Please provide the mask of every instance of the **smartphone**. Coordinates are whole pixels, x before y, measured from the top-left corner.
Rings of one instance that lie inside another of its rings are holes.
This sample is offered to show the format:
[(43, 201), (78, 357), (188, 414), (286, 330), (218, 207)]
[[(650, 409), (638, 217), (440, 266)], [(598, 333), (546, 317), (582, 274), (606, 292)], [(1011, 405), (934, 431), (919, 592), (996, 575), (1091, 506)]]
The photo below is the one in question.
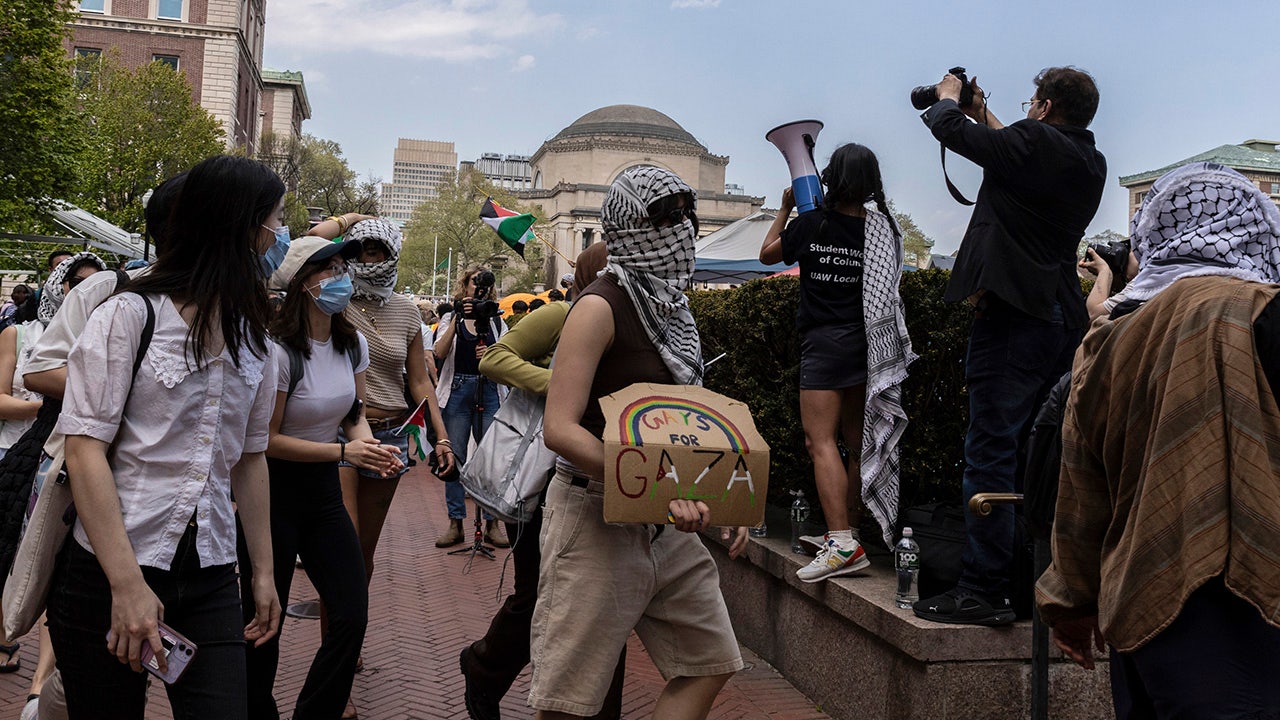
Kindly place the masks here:
[[(189, 640), (165, 624), (160, 623), (158, 627), (162, 648), (167, 665), (166, 670), (161, 673), (157, 658), (149, 642), (143, 644), (140, 653), (140, 661), (144, 669), (167, 684), (177, 683), (196, 655), (197, 646)], [(108, 642), (114, 633), (109, 632)]]

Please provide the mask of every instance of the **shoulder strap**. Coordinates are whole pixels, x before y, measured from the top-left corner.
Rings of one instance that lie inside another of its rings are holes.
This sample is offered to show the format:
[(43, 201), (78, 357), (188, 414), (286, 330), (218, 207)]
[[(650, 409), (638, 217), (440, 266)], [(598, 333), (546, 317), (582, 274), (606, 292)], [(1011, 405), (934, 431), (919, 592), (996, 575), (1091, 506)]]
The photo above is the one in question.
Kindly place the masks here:
[(292, 395), (303, 376), (305, 371), (305, 366), (301, 352), (289, 345), (282, 343), (281, 345), (285, 350), (289, 358), (289, 369), (290, 377), (287, 392), (287, 397)]
[(144, 357), (149, 348), (154, 331), (156, 319), (154, 307), (149, 299), (145, 294), (137, 293), (142, 299), (146, 308), (146, 318), (140, 340), (138, 351), (134, 360), (132, 377), (136, 377), (142, 363)]
[(353, 371), (360, 365), (360, 348), (358, 339), (348, 347), (346, 353), (350, 362)]
[(961, 204), (967, 206), (973, 206), (975, 202), (967, 199), (952, 182), (947, 174), (945, 165), (946, 151), (946, 147), (940, 143), (940, 151), (941, 163), (947, 188), (954, 199)]

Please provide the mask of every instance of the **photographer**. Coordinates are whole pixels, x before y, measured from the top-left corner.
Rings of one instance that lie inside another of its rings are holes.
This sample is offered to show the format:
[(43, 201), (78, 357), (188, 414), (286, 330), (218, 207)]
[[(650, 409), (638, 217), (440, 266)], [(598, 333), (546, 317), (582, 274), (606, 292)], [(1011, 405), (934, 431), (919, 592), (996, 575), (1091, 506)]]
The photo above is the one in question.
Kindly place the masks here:
[[(1098, 317), (1110, 315), (1117, 305), (1127, 299), (1124, 290), (1127, 283), (1135, 277), (1139, 269), (1139, 259), (1126, 243), (1113, 243), (1103, 246), (1088, 246), (1085, 257), (1079, 263), (1079, 267), (1095, 275), (1095, 284), (1086, 299), (1086, 305), (1090, 322)], [(1117, 275), (1122, 270), (1122, 276), (1117, 281)]]
[[(479, 363), (489, 346), (493, 345), (506, 332), (506, 325), (499, 317), (500, 312), (494, 299), (494, 274), (482, 267), (472, 267), (462, 274), (454, 299), (454, 312), (441, 317), (434, 349), (435, 356), (441, 361), (438, 397), (446, 429), (459, 468), (466, 463), (470, 438), (479, 442), (491, 423), (500, 403), (499, 385), (484, 378), (479, 371)], [(447, 531), (436, 540), (436, 547), (447, 547), (461, 543), (464, 538), (462, 522), (466, 517), (465, 493), (457, 479), (446, 483), (446, 500), (450, 522)], [(510, 547), (502, 526), (486, 514), (486, 541), (498, 548)]]
[[(1019, 448), (1035, 411), (1053, 384), (1068, 368), (1088, 320), (1076, 273), (1077, 248), (1100, 203), (1106, 176), (1105, 158), (1095, 149), (1093, 134), (1086, 129), (1098, 108), (1098, 92), (1090, 75), (1074, 68), (1049, 68), (1038, 73), (1026, 118), (1006, 127), (988, 110), (982, 88), (949, 74), (935, 87), (938, 100), (921, 115), (924, 122), (943, 146), (983, 167), (984, 179), (944, 297), (949, 302), (967, 300), (975, 307), (965, 371), (970, 399), (970, 422), (965, 442), (964, 499), (978, 492), (1013, 492)], [(989, 518), (975, 519), (966, 510), (967, 542), (958, 587), (914, 604), (917, 616), (939, 622), (991, 625), (1011, 624), (1015, 618), (1009, 599), (1009, 578), (1014, 542), (1014, 517), (1009, 506), (1000, 506)]]

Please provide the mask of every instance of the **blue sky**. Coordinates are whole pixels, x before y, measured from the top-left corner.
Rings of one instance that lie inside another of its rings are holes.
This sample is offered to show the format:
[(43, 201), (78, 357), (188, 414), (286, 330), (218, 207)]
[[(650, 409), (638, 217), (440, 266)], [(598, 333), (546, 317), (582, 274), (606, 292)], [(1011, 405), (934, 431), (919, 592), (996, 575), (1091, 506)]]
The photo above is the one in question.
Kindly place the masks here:
[[(453, 141), (463, 161), (487, 152), (530, 154), (566, 125), (595, 108), (615, 104), (647, 105), (668, 114), (716, 154), (731, 156), (726, 178), (775, 207), (789, 179), (783, 157), (762, 137), (772, 126), (813, 117), (825, 122), (816, 153), (820, 168), (835, 147), (851, 140), (867, 145), (879, 155), (888, 195), (936, 241), (935, 252), (957, 248), (970, 212), (950, 199), (942, 179), (936, 145), (907, 99), (912, 86), (936, 82), (951, 65), (965, 65), (990, 95), (990, 108), (1006, 123), (1018, 119), (1039, 68), (1070, 64), (1092, 72), (1101, 90), (1101, 107), (1091, 128), (1109, 164), (1109, 184), (1090, 234), (1110, 228), (1127, 233), (1127, 196), (1117, 177), (1157, 168), (1211, 148), (1252, 138), (1280, 140), (1280, 96), (1273, 81), (1280, 68), (1280, 2), (1101, 1), (885, 2), (753, 2), (745, 0), (563, 0), (270, 0), (267, 5), (266, 65), (304, 72), (314, 115), (303, 130), (339, 142), (355, 171), (389, 180), (397, 137)], [(981, 173), (955, 156), (947, 163), (953, 179), (970, 196), (976, 193)]]

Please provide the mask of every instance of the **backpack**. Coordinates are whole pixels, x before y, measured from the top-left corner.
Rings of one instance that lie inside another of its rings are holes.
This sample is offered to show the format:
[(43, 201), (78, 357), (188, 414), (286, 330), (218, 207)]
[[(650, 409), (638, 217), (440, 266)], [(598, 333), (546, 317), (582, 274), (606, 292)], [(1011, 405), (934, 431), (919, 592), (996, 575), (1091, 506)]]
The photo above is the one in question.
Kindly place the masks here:
[(1071, 373), (1067, 371), (1054, 386), (1036, 416), (1027, 443), (1024, 474), (1024, 513), (1028, 527), (1033, 537), (1043, 540), (1050, 538), (1055, 513), (1062, 457), (1062, 433), (1064, 413), (1070, 390)]
[[(301, 352), (290, 345), (277, 341), (280, 346), (287, 352), (289, 360), (289, 374), (290, 378), (286, 395), (288, 397), (292, 395), (305, 373), (305, 360)], [(357, 341), (347, 348), (346, 353), (351, 364), (353, 371), (358, 367), (360, 360), (360, 353), (359, 342)]]

